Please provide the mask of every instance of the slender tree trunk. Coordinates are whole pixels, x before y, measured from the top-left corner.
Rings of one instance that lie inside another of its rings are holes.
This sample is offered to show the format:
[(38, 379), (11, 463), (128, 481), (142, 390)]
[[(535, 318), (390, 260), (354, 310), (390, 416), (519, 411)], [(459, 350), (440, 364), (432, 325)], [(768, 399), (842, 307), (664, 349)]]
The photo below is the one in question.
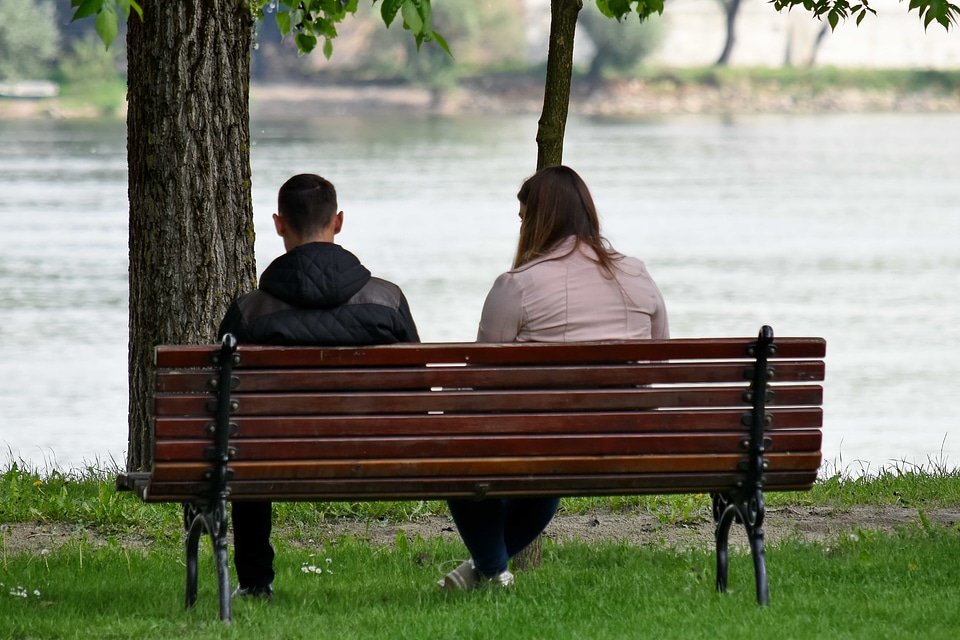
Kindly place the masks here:
[(718, 59), (715, 64), (717, 66), (727, 66), (735, 44), (735, 25), (739, 9), (741, 4), (741, 0), (721, 0), (725, 15), (726, 31), (726, 38), (724, 47)]
[(825, 22), (819, 30), (812, 45), (809, 57), (806, 64), (807, 68), (813, 68), (816, 63), (816, 59), (820, 48), (829, 31), (830, 27), (828, 22)]
[[(563, 143), (569, 104), (573, 62), (574, 37), (579, 12), (582, 8), (582, 0), (551, 0), (551, 24), (543, 107), (537, 134), (538, 153), (537, 170), (562, 164)], [(542, 536), (538, 538), (513, 558), (514, 568), (519, 571), (527, 570), (542, 566)]]
[(551, 0), (551, 23), (543, 107), (536, 138), (538, 146), (537, 170), (562, 164), (563, 143), (569, 105), (573, 60), (574, 37), (579, 12), (582, 8), (582, 0)]
[(141, 0), (143, 20), (131, 19), (128, 28), (128, 152), (130, 215), (129, 244), (129, 447), (126, 466), (131, 470), (150, 468), (152, 452), (148, 426), (153, 380), (153, 348), (159, 344), (208, 342), (214, 340), (218, 324), (233, 297), (254, 287), (256, 272), (253, 252), (254, 232), (252, 215), (249, 118), (249, 56), (252, 20), (248, 0)]

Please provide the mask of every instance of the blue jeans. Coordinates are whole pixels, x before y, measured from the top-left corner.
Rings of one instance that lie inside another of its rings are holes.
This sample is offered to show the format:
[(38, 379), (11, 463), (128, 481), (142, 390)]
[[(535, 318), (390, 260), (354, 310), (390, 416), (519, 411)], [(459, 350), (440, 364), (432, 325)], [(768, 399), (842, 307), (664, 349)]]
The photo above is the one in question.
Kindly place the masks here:
[(470, 553), (477, 571), (486, 576), (494, 576), (508, 569), (508, 560), (527, 546), (541, 534), (556, 512), (560, 502), (560, 498), (509, 498), (505, 499), (464, 500), (448, 500), (448, 506), (462, 539)]

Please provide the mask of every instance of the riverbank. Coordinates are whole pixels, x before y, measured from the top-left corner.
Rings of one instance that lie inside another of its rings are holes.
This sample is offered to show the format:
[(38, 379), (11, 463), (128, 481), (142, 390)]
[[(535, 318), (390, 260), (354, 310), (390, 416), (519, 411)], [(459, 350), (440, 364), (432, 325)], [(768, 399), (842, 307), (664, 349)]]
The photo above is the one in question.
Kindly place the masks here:
[[(687, 114), (805, 113), (960, 112), (960, 73), (946, 72), (787, 70), (700, 69), (651, 71), (641, 77), (609, 79), (593, 86), (583, 79), (575, 80), (570, 99), (570, 114), (621, 117)], [(427, 112), (441, 114), (539, 114), (543, 103), (542, 77), (530, 73), (497, 75), (463, 79), (457, 87), (441, 94), (422, 87), (403, 85), (251, 85), (251, 115), (255, 118), (311, 118), (322, 114), (395, 113)]]
[[(705, 68), (648, 70), (638, 76), (615, 78), (592, 84), (583, 78), (575, 78), (570, 100), (570, 114), (616, 116), (674, 115), (678, 114), (942, 112), (960, 111), (960, 71), (795, 69), (722, 69)], [(330, 80), (308, 80), (295, 84), (250, 84), (251, 117), (255, 119), (301, 119), (333, 114), (370, 115), (425, 113), (449, 115), (466, 114), (538, 114), (542, 107), (543, 81), (541, 72), (527, 71), (462, 78), (456, 87), (441, 91), (414, 85), (384, 82), (350, 82)], [(71, 99), (68, 90), (65, 95), (44, 99), (0, 99), (0, 119), (125, 117), (125, 103), (120, 98), (112, 106)]]

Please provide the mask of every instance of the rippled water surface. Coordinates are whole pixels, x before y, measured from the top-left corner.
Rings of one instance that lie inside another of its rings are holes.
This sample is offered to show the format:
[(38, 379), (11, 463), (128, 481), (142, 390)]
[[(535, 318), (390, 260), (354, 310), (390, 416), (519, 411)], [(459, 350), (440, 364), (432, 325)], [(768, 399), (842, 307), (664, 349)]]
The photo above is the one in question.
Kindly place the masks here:
[[(593, 190), (608, 237), (617, 249), (644, 259), (666, 298), (674, 337), (754, 335), (762, 324), (771, 324), (778, 335), (814, 335), (828, 338), (824, 450), (829, 469), (867, 470), (902, 462), (956, 465), (960, 457), (960, 410), (956, 405), (960, 367), (960, 114), (827, 116), (699, 117), (641, 120), (572, 119), (568, 127), (565, 161), (579, 170)], [(120, 122), (0, 122), (0, 443), (7, 456), (41, 466), (71, 467), (124, 458), (126, 442), (127, 211), (124, 125)], [(497, 274), (509, 267), (518, 228), (515, 191), (535, 164), (535, 117), (331, 119), (296, 123), (254, 122), (252, 158), (258, 265), (262, 268), (283, 249), (270, 224), (277, 187), (292, 173), (317, 172), (336, 183), (347, 222), (339, 239), (377, 274), (395, 281), (406, 291), (424, 341), (473, 340), (484, 295)]]

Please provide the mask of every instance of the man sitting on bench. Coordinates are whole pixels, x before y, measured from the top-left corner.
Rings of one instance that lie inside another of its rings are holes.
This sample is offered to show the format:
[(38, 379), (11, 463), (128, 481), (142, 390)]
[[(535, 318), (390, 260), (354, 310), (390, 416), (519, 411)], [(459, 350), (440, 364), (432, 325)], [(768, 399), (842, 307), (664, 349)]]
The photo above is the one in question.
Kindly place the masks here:
[[(257, 289), (235, 300), (227, 311), (219, 329), (219, 336), (232, 333), (239, 343), (286, 345), (353, 346), (420, 341), (406, 298), (396, 284), (372, 276), (353, 254), (333, 242), (342, 227), (344, 213), (339, 211), (335, 187), (318, 175), (300, 174), (289, 179), (278, 191), (278, 213), (272, 215), (277, 232), (283, 239), (286, 253), (273, 261), (262, 275)], [(272, 596), (274, 550), (270, 543), (272, 524), (272, 502), (234, 502), (232, 508), (235, 554), (234, 558), (239, 585), (234, 594), (268, 598)]]

